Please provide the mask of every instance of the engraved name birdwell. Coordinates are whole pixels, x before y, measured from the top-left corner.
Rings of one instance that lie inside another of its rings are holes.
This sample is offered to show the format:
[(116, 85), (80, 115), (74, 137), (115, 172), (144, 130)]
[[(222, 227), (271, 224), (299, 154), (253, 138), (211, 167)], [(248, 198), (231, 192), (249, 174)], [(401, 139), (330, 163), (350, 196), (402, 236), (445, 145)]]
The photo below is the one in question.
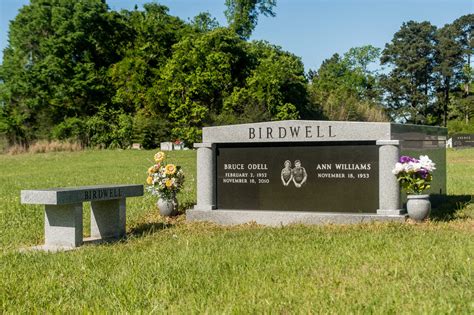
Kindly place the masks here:
[(279, 126), (280, 127), (256, 127), (248, 127), (248, 139), (286, 139), (287, 137), (292, 138), (298, 138), (300, 134), (306, 139), (317, 138), (335, 138), (336, 136), (333, 131), (333, 127), (329, 124), (327, 127), (306, 125), (307, 126), (291, 126), (287, 128)]
[(258, 223), (274, 225), (291, 223), (362, 222), (369, 220), (403, 220), (402, 200), (398, 183), (391, 172), (401, 153), (416, 151), (434, 156), (441, 168), (437, 183), (433, 182), (433, 192), (445, 194), (445, 157), (444, 148), (446, 137), (446, 129), (433, 127), (377, 123), (318, 121), (282, 121), (203, 128), (203, 142), (194, 144), (197, 149), (197, 205), (187, 213), (187, 220), (208, 220), (226, 224), (233, 224), (254, 221)]
[(84, 199), (85, 201), (98, 200), (106, 198), (119, 198), (122, 196), (122, 192), (120, 188), (114, 188), (112, 189), (94, 189), (86, 190), (82, 193), (84, 193)]

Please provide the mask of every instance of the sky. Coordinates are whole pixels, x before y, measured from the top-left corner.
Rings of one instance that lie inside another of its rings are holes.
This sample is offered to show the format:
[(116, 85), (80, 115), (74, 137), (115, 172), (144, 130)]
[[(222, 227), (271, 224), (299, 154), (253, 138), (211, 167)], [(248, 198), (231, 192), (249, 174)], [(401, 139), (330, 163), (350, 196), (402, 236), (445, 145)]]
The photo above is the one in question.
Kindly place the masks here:
[[(463, 15), (474, 13), (474, 0), (290, 0), (277, 0), (276, 17), (268, 17), (260, 16), (258, 24), (250, 40), (265, 40), (301, 57), (306, 69), (318, 69), (323, 60), (329, 58), (335, 53), (343, 54), (351, 48), (370, 44), (376, 47), (382, 48), (393, 38), (393, 34), (400, 29), (402, 23), (410, 20), (419, 21), (428, 21), (439, 27), (451, 22)], [(220, 25), (227, 25), (224, 14), (225, 6), (225, 0), (162, 0), (158, 3), (169, 6), (169, 13), (185, 20), (190, 19), (201, 12), (208, 12), (219, 21)], [(15, 18), (20, 8), (30, 2), (26, 0), (0, 0), (0, 58), (3, 58), (3, 50), (8, 44), (8, 29), (9, 21)], [(139, 8), (145, 3), (154, 1), (150, 0), (106, 0), (111, 10), (133, 9), (136, 3)]]

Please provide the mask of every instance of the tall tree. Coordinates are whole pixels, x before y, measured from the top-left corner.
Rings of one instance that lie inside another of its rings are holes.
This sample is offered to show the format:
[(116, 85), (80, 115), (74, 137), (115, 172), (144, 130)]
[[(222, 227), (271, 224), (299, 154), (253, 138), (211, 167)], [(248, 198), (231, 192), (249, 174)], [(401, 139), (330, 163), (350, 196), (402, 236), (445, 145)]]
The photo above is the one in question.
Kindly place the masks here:
[(437, 31), (436, 38), (437, 41), (435, 58), (436, 60), (436, 65), (434, 69), (438, 75), (438, 81), (437, 83), (440, 96), (438, 102), (441, 106), (438, 110), (438, 119), (442, 121), (443, 126), (447, 126), (448, 114), (448, 108), (450, 101), (450, 91), (454, 88), (461, 78), (463, 63), (462, 53), (463, 53), (461, 45), (456, 40), (456, 30), (454, 26), (449, 23)]
[(381, 50), (369, 45), (350, 49), (343, 57), (335, 53), (331, 58), (324, 60), (320, 68), (315, 72), (310, 71), (310, 77), (311, 81), (308, 88), (312, 102), (315, 107), (320, 106), (325, 117), (331, 120), (351, 120), (374, 121), (386, 121), (387, 117), (379, 104), (380, 95), (380, 91), (378, 87), (378, 78), (369, 69), (369, 65), (378, 59)]
[(249, 73), (243, 86), (234, 88), (232, 94), (224, 100), (224, 107), (222, 113), (224, 117), (234, 116), (233, 123), (273, 120), (295, 119), (307, 117), (308, 106), (306, 85), (307, 81), (305, 77), (303, 64), (301, 59), (290, 53), (284, 51), (279, 47), (259, 41), (247, 44), (247, 51), (251, 61), (248, 66)]
[(276, 0), (226, 0), (225, 4), (227, 8), (225, 14), (230, 27), (243, 39), (248, 39), (258, 23), (258, 15), (261, 14), (268, 16), (274, 17), (275, 13), (273, 10), (276, 5)]
[(3, 83), (3, 98), (6, 104), (2, 111), (18, 116), (14, 119), (10, 119), (7, 124), (16, 123), (20, 126), (9, 126), (8, 130), (23, 130), (14, 136), (9, 133), (10, 141), (19, 141), (18, 136), (23, 137), (19, 142), (26, 143), (36, 137), (49, 138), (52, 126), (69, 117), (91, 115), (102, 105), (107, 104), (112, 90), (106, 77), (106, 72), (109, 65), (119, 60), (118, 48), (128, 33), (118, 14), (108, 11), (107, 5), (102, 0), (82, 0), (73, 2), (65, 0), (32, 0), (29, 5), (23, 7), (10, 25), (9, 34), (9, 44), (4, 53), (3, 63), (0, 70), (0, 79)]
[(462, 71), (462, 87), (461, 85), (462, 93), (462, 99), (458, 101), (461, 105), (460, 111), (464, 113), (464, 119), (466, 123), (469, 123), (469, 119), (474, 115), (474, 92), (472, 88), (474, 76), (474, 70), (471, 65), (473, 54), (474, 56), (474, 14), (468, 14), (470, 15), (465, 15), (459, 18), (452, 23), (454, 28), (456, 29), (456, 40), (459, 44), (462, 50), (462, 54), (464, 63)]
[[(467, 67), (471, 67), (471, 61), (474, 54), (474, 14), (468, 14), (470, 15), (465, 15), (455, 20), (452, 24), (456, 31), (456, 39), (461, 47), (464, 60)], [(468, 80), (471, 78), (466, 78), (464, 79)]]
[(159, 103), (157, 110), (169, 111), (169, 118), (172, 123), (173, 131), (173, 136), (191, 143), (199, 139), (201, 133), (200, 128), (212, 122), (211, 116), (220, 112), (223, 104), (223, 99), (231, 93), (233, 88), (241, 85), (246, 75), (247, 55), (245, 51), (244, 43), (234, 32), (224, 28), (219, 28), (213, 31), (202, 34), (191, 35), (184, 38), (174, 46), (174, 51), (172, 56), (168, 61), (161, 72), (159, 80), (155, 82), (152, 88), (154, 97)]
[(434, 86), (434, 78), (433, 74), (435, 49), (435, 39), (436, 27), (427, 22), (419, 22), (410, 21), (402, 24), (401, 29), (395, 33), (391, 42), (386, 45), (382, 53), (381, 61), (382, 65), (389, 65), (391, 70), (389, 74), (384, 76), (381, 82), (387, 93), (386, 102), (389, 109), (391, 110), (392, 118), (414, 123), (428, 123), (431, 107), (430, 99)]
[(374, 71), (369, 70), (369, 65), (377, 61), (380, 57), (381, 49), (370, 45), (364, 45), (366, 46), (354, 47), (349, 49), (349, 51), (344, 54), (344, 59), (352, 69), (359, 69), (365, 74), (370, 74)]
[(375, 69), (371, 70), (370, 66), (379, 61), (381, 53), (381, 49), (370, 45), (350, 48), (349, 51), (344, 54), (343, 61), (347, 66), (350, 71), (350, 77), (353, 77), (351, 84), (355, 87), (360, 98), (371, 101), (380, 102), (380, 93), (377, 70)]
[(207, 32), (213, 30), (218, 27), (219, 27), (219, 24), (216, 18), (212, 17), (210, 13), (208, 12), (202, 12), (195, 16), (191, 22), (192, 25), (197, 29), (202, 32)]
[(144, 4), (144, 10), (122, 11), (121, 15), (132, 31), (132, 36), (129, 42), (125, 42), (121, 52), (122, 56), (121, 60), (111, 66), (108, 74), (115, 89), (115, 93), (112, 100), (118, 106), (132, 112), (145, 108), (147, 112), (154, 112), (159, 105), (150, 91), (155, 81), (159, 79), (161, 69), (172, 55), (174, 45), (180, 41), (183, 36), (193, 29), (178, 18), (168, 14), (169, 9), (165, 6), (154, 3)]

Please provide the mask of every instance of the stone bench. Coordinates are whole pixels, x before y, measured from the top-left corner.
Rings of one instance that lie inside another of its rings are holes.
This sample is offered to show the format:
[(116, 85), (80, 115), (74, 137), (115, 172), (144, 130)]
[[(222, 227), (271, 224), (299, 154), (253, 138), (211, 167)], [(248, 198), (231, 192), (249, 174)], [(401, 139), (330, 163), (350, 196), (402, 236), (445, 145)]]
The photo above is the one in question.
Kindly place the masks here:
[(45, 205), (45, 244), (34, 248), (48, 251), (72, 249), (79, 246), (83, 243), (83, 202), (91, 202), (91, 240), (98, 240), (124, 237), (126, 233), (126, 197), (143, 196), (143, 185), (100, 185), (92, 186), (57, 188), (21, 191), (21, 204), (40, 204)]

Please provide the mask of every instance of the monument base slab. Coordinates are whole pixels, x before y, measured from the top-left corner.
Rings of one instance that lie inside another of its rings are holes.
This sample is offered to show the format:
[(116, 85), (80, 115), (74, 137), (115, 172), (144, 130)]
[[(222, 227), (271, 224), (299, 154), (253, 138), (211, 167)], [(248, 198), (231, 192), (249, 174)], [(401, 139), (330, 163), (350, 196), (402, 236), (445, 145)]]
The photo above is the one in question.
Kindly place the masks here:
[(253, 222), (264, 225), (273, 226), (279, 226), (293, 224), (310, 224), (314, 225), (321, 224), (348, 224), (367, 223), (376, 221), (379, 222), (387, 222), (391, 221), (400, 222), (405, 222), (407, 215), (392, 215), (353, 213), (336, 213), (314, 212), (292, 211), (294, 212), (282, 211), (237, 210), (209, 210), (191, 209), (186, 212), (186, 219), (189, 221), (207, 221), (225, 225), (235, 225)]

